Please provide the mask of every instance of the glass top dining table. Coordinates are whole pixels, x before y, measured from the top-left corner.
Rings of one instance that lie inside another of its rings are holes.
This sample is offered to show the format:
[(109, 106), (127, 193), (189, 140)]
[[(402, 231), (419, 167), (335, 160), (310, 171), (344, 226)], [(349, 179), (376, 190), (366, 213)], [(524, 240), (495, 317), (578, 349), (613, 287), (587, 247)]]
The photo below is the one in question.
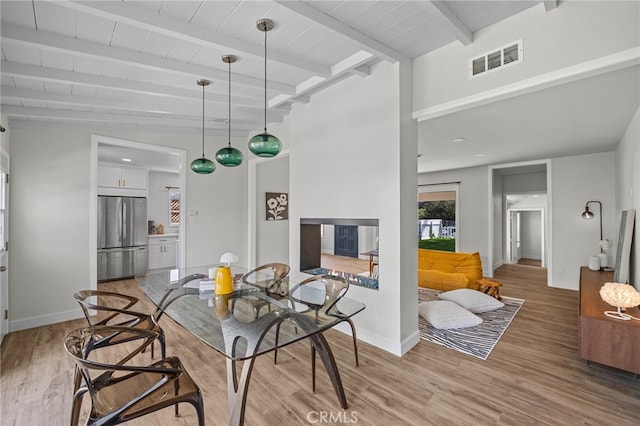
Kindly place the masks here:
[[(256, 357), (303, 339), (308, 339), (324, 364), (342, 407), (347, 408), (346, 398), (338, 370), (330, 348), (322, 332), (351, 317), (366, 308), (364, 304), (345, 297), (335, 298), (325, 292), (321, 279), (311, 285), (298, 286), (296, 282), (287, 278), (278, 282), (271, 274), (263, 272), (251, 272), (247, 268), (231, 266), (234, 277), (234, 292), (224, 295), (216, 295), (211, 288), (212, 280), (208, 277), (210, 265), (152, 272), (134, 278), (138, 285), (157, 307), (156, 319), (166, 315), (192, 334), (203, 341), (226, 357), (227, 369), (229, 424), (236, 425), (243, 424), (246, 398), (253, 363)], [(239, 380), (236, 373), (237, 361), (243, 361)]]

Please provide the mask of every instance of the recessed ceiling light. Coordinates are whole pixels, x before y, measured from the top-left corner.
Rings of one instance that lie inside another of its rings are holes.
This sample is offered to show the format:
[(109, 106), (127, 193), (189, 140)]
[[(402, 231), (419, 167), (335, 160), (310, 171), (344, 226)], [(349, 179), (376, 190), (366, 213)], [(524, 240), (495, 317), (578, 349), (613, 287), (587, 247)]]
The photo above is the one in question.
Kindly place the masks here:
[(478, 157), (485, 157), (488, 155), (485, 153), (479, 153), (475, 155)]
[(125, 162), (132, 162), (132, 159), (128, 158), (122, 158), (122, 161)]
[(465, 138), (455, 138), (450, 141), (452, 142), (458, 143), (460, 142), (464, 142), (465, 140)]

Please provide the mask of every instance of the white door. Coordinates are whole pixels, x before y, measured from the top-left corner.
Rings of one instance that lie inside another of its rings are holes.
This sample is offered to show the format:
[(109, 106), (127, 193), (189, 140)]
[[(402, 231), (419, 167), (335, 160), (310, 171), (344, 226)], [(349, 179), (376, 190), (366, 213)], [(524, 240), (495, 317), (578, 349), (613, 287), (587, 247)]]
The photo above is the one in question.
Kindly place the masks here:
[(9, 290), (8, 273), (7, 269), (8, 265), (8, 223), (9, 201), (9, 187), (8, 183), (9, 163), (9, 157), (3, 151), (0, 155), (0, 342), (8, 332), (8, 302)]

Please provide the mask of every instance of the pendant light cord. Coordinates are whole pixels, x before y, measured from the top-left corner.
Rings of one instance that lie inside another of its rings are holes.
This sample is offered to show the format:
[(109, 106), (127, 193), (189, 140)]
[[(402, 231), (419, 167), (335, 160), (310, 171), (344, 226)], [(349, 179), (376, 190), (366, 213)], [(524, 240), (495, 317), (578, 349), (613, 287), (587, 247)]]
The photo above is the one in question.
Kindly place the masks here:
[(265, 23), (264, 38), (264, 132), (267, 133), (267, 31), (266, 25)]
[(204, 129), (205, 123), (205, 86), (203, 83), (202, 88), (203, 92), (202, 101), (202, 158), (204, 158), (205, 157), (204, 152), (204, 143), (205, 127)]
[(228, 91), (229, 95), (228, 116), (228, 147), (231, 148), (231, 140), (230, 142), (231, 136), (231, 60), (229, 60), (228, 63), (229, 76), (228, 81), (228, 86), (229, 84)]

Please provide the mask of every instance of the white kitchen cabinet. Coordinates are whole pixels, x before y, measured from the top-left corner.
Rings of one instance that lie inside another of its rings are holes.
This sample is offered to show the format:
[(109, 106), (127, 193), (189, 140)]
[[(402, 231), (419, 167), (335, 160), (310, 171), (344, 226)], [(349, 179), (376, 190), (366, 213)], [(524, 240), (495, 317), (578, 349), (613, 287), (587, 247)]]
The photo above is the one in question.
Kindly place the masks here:
[(129, 167), (122, 167), (111, 165), (101, 164), (98, 168), (98, 187), (127, 189), (146, 190), (147, 188), (147, 170), (143, 168)]
[(174, 236), (149, 236), (149, 270), (167, 268), (174, 268), (177, 264), (177, 238)]

